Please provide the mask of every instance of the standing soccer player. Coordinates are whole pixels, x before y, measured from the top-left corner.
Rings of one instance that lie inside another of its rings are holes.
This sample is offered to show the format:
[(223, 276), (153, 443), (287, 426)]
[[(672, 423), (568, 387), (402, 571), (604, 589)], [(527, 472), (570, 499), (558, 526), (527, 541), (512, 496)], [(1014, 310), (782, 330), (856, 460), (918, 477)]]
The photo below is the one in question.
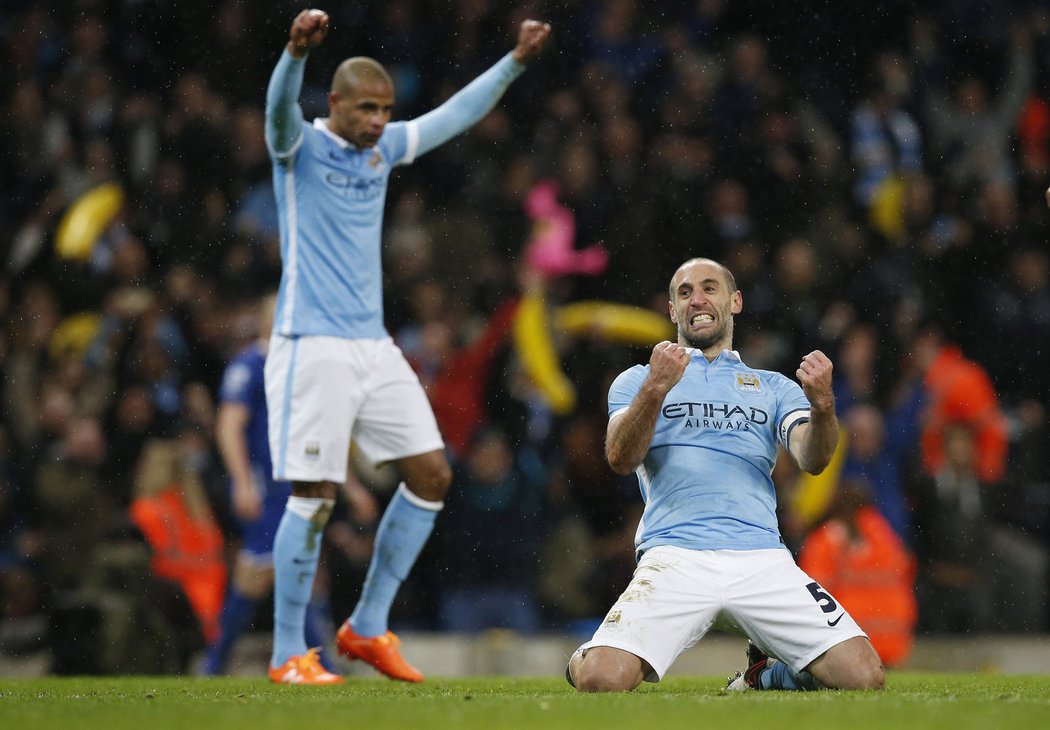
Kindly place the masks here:
[(804, 470), (819, 474), (827, 465), (837, 444), (838, 428), (832, 391), (832, 362), (819, 350), (806, 355), (796, 373), (800, 385), (780, 374), (749, 368), (732, 349), (734, 318), (742, 309), (742, 296), (730, 271), (715, 261), (697, 257), (682, 264), (671, 279), (669, 313), (678, 328), (678, 342), (655, 345), (648, 366), (636, 366), (622, 373), (610, 387), (606, 455), (611, 468), (621, 475), (636, 471), (646, 504), (636, 537), (638, 564), (631, 582), (590, 640), (572, 654), (566, 678), (580, 691), (631, 691), (643, 681), (660, 681), (677, 657), (714, 627), (749, 636), (748, 667), (730, 682), (729, 689), (882, 688), (884, 669), (866, 636), (835, 599), (797, 567), (779, 536), (772, 471), (779, 441)]
[(452, 477), (432, 410), (420, 383), (384, 328), (380, 244), (387, 181), (393, 167), (410, 162), (474, 125), (491, 110), (527, 62), (539, 55), (550, 34), (550, 26), (536, 21), (522, 22), (514, 50), (442, 105), (415, 120), (390, 123), (395, 98), (392, 80), (381, 64), (367, 57), (347, 58), (336, 70), (329, 95), (329, 116), (306, 125), (298, 102), (307, 54), (328, 35), (328, 14), (308, 9), (292, 22), (290, 37), (271, 78), (266, 99), (266, 139), (272, 157), (281, 236), (282, 276), (265, 377), (275, 478), (291, 480), (294, 486), (276, 537), (274, 644), (269, 676), (276, 683), (333, 684), (343, 679), (325, 671), (304, 640), (304, 617), (319, 554), (322, 533), (334, 503), (336, 485), (345, 480), (351, 437), (373, 462), (393, 462), (403, 479), (379, 523), (373, 555), (358, 605), (337, 632), (337, 646), (348, 658), (364, 660), (392, 679), (419, 682), (424, 677), (400, 656), (398, 639), (388, 628), (388, 614), (396, 593), (429, 536)]
[[(203, 674), (214, 675), (224, 672), (236, 641), (255, 615), (258, 604), (270, 591), (274, 581), (273, 552), (274, 538), (291, 490), (290, 482), (273, 480), (268, 434), (268, 424), (264, 384), (264, 366), (273, 320), (276, 295), (264, 296), (259, 306), (259, 337), (238, 353), (225, 369), (219, 391), (219, 407), (216, 419), (216, 442), (230, 481), (230, 506), (241, 532), (241, 543), (236, 556), (220, 619), (220, 636), (208, 647), (203, 666)], [(323, 642), (323, 627), (327, 625), (321, 607), (312, 602), (308, 605), (304, 629), (308, 643), (317, 646)]]

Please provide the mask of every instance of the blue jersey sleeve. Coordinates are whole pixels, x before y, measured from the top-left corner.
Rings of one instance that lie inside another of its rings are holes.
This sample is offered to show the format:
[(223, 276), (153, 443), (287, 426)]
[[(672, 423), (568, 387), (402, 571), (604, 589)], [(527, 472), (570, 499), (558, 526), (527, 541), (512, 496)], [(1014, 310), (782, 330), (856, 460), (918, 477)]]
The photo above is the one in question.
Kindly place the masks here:
[(385, 158), (392, 165), (409, 164), (415, 156), (414, 143), (410, 144), (410, 124), (405, 122), (394, 122), (387, 125), (378, 144)]
[(304, 77), (305, 59), (295, 59), (285, 49), (273, 71), (267, 90), (265, 113), (265, 138), (270, 152), (278, 159), (286, 158), (294, 152), (302, 134), (304, 119), (298, 100)]
[(777, 440), (787, 448), (791, 433), (796, 426), (809, 421), (811, 406), (800, 385), (796, 382), (778, 373), (772, 373), (773, 377), (772, 383), (777, 390), (777, 408), (775, 418), (777, 426)]
[(508, 54), (437, 108), (408, 123), (418, 133), (418, 142), (413, 153), (404, 160), (407, 165), (417, 156), (424, 154), (470, 128), (491, 111), (513, 81), (524, 71), (525, 67), (514, 60), (512, 55)]
[(623, 372), (611, 384), (608, 395), (608, 411), (610, 419), (614, 413), (628, 408), (640, 390), (648, 374), (648, 366), (637, 365)]

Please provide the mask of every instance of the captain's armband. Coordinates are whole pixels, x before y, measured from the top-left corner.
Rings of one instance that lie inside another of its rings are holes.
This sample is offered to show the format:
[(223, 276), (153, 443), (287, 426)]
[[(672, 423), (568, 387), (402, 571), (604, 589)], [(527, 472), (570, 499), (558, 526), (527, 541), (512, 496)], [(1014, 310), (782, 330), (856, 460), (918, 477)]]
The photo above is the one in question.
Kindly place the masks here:
[(788, 414), (781, 422), (779, 428), (779, 440), (785, 447), (789, 447), (789, 439), (794, 428), (803, 423), (809, 422), (810, 418), (810, 410), (799, 410)]

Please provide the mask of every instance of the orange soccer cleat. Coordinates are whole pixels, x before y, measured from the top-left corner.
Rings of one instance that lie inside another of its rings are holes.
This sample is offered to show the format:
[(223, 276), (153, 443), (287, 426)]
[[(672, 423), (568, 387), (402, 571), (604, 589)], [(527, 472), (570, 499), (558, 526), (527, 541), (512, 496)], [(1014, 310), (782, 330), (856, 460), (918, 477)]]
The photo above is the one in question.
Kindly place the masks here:
[(338, 630), (336, 636), (336, 643), (340, 652), (352, 660), (359, 659), (366, 662), (382, 673), (392, 679), (410, 682), (422, 682), (424, 678), (420, 672), (405, 661), (398, 649), (400, 639), (390, 631), (375, 637), (363, 637), (355, 633), (347, 619)]
[(273, 682), (279, 684), (322, 685), (333, 685), (345, 683), (343, 677), (327, 671), (320, 662), (318, 648), (311, 648), (305, 654), (291, 657), (284, 663), (277, 667), (271, 667), (268, 672), (269, 679)]

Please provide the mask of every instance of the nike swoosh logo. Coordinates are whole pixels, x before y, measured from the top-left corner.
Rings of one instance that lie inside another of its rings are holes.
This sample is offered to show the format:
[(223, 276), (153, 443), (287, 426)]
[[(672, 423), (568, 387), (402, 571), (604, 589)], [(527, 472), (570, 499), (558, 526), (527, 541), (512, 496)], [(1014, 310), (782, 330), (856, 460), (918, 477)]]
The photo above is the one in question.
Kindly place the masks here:
[(292, 561), (294, 564), (301, 565), (306, 565), (313, 564), (313, 560), (305, 559), (293, 558)]
[(840, 614), (837, 618), (832, 621), (833, 620), (828, 620), (827, 622), (830, 627), (833, 627), (837, 625), (844, 615), (845, 614)]

